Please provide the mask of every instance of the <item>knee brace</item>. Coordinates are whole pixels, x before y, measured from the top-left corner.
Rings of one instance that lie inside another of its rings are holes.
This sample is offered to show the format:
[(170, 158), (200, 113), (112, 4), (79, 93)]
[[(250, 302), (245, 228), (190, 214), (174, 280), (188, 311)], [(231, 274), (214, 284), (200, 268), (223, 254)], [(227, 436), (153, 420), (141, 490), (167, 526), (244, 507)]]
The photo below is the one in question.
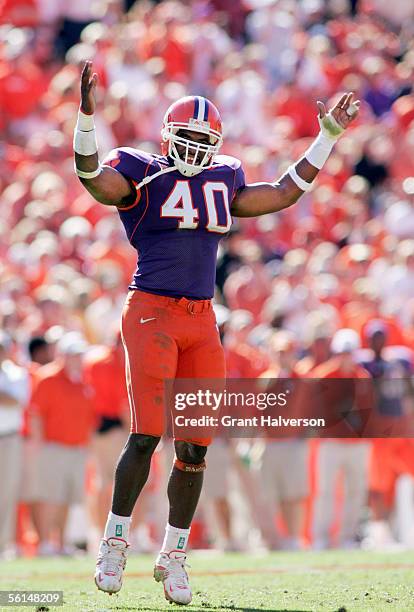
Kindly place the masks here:
[(156, 437), (144, 434), (135, 433), (131, 433), (129, 437), (127, 442), (127, 446), (132, 447), (137, 453), (147, 455), (151, 455), (154, 451), (160, 440), (160, 437)]
[(175, 448), (176, 456), (174, 466), (181, 471), (195, 473), (204, 471), (206, 468), (206, 463), (204, 459), (207, 451), (207, 447), (193, 444), (189, 442), (181, 441), (175, 441)]

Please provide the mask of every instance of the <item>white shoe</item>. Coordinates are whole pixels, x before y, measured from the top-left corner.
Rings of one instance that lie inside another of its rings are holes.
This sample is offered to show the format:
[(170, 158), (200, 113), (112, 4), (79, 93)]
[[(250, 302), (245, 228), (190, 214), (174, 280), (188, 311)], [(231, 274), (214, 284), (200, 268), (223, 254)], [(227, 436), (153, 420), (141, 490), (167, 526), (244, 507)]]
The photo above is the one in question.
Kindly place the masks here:
[(185, 568), (186, 554), (179, 551), (172, 551), (168, 553), (161, 552), (158, 557), (154, 569), (154, 577), (157, 582), (163, 582), (165, 597), (167, 601), (183, 605), (189, 604), (192, 599), (192, 593), (189, 585), (188, 576)]
[(100, 544), (95, 574), (95, 581), (97, 588), (110, 594), (118, 592), (122, 586), (123, 571), (125, 568), (127, 557), (127, 551), (128, 545), (126, 541), (120, 538), (112, 537), (107, 540), (102, 539)]

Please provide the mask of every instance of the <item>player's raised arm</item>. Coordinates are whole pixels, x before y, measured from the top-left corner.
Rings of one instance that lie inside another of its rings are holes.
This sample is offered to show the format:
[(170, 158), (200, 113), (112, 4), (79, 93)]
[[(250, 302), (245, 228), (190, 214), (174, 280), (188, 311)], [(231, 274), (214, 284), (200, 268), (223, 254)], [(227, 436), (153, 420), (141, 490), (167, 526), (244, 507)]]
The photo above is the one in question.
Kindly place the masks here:
[(279, 211), (294, 204), (304, 192), (310, 189), (312, 182), (326, 161), (336, 141), (357, 115), (359, 110), (359, 101), (353, 102), (353, 92), (343, 95), (334, 108), (327, 112), (323, 103), (318, 101), (320, 133), (301, 159), (290, 166), (285, 174), (275, 183), (257, 183), (248, 185), (240, 191), (233, 201), (231, 212), (234, 217), (252, 217)]
[(97, 141), (94, 121), (95, 103), (95, 92), (98, 79), (97, 74), (92, 72), (92, 61), (87, 61), (84, 66), (81, 78), (81, 103), (74, 135), (75, 169), (76, 173), (85, 187), (98, 202), (108, 205), (126, 206), (132, 203), (136, 198), (136, 191), (133, 185), (121, 174), (109, 166), (101, 166), (99, 162)]

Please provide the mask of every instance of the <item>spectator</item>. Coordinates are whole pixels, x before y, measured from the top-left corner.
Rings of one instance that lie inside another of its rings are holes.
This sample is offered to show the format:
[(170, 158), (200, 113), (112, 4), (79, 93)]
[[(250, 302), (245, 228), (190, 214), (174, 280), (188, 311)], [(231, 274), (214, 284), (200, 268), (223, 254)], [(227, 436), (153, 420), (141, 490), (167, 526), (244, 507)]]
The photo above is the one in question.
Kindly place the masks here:
[[(363, 509), (367, 501), (368, 483), (368, 465), (370, 442), (360, 439), (342, 438), (321, 440), (319, 447), (317, 472), (318, 488), (314, 509), (313, 536), (313, 547), (318, 550), (333, 546), (330, 536), (334, 513), (334, 499), (338, 475), (343, 474), (343, 510), (339, 538), (339, 547), (354, 548), (358, 546), (358, 535)], [(369, 373), (355, 362), (354, 352), (360, 347), (359, 335), (353, 330), (343, 328), (337, 331), (332, 340), (331, 349), (334, 356), (324, 363), (313, 369), (312, 376), (316, 379), (347, 379), (355, 381), (369, 378)], [(338, 403), (346, 398), (336, 394), (336, 401), (331, 401), (335, 396), (335, 385), (340, 381), (332, 380), (330, 384), (331, 393), (329, 402), (331, 410), (339, 410)], [(338, 393), (343, 393), (337, 386)]]
[[(304, 525), (305, 502), (309, 493), (308, 472), (308, 466), (309, 446), (307, 441), (293, 436), (293, 432), (288, 433), (285, 429), (282, 435), (289, 439), (267, 441), (262, 458), (261, 475), (261, 483), (265, 502), (263, 506), (269, 518), (263, 522), (269, 525), (265, 537), (270, 548), (275, 547), (290, 550), (297, 550), (302, 547), (301, 536)], [(275, 332), (270, 340), (270, 368), (261, 375), (262, 379), (267, 379), (266, 391), (276, 393), (291, 387), (294, 391), (293, 379), (297, 378), (294, 368), (296, 362), (297, 342), (293, 334), (283, 331)], [(274, 532), (274, 511), (279, 508), (284, 524), (285, 534), (284, 538), (276, 538)], [(276, 379), (282, 379), (279, 384)]]
[[(403, 347), (387, 347), (389, 335), (386, 323), (381, 320), (372, 320), (366, 327), (365, 332), (369, 342), (369, 348), (361, 358), (361, 362), (373, 378), (376, 392), (376, 412), (387, 419), (385, 428), (391, 431), (396, 421), (404, 422), (403, 418), (414, 413), (413, 392), (410, 378), (412, 374), (412, 364)], [(399, 478), (405, 475), (413, 475), (414, 457), (412, 440), (385, 437), (373, 439), (369, 473), (369, 503), (372, 514), (372, 520), (367, 530), (365, 545), (372, 549), (382, 549), (387, 546), (396, 544), (396, 535), (392, 529), (390, 521), (395, 499), (396, 488)], [(405, 429), (403, 423), (399, 431)]]
[[(31, 522), (37, 536), (39, 536), (40, 531), (42, 507), (38, 499), (38, 488), (40, 444), (33, 436), (31, 424), (32, 415), (30, 409), (30, 402), (28, 401), (25, 407), (23, 418), (22, 430), (23, 442), (23, 458), (21, 476), (20, 493), (19, 500), (27, 505)], [(28, 365), (28, 370), (32, 390), (36, 385), (36, 376), (40, 367), (52, 361), (52, 353), (51, 346), (44, 337), (36, 336), (31, 339), (28, 346), (30, 361)]]
[(35, 433), (42, 442), (41, 454), (39, 464), (38, 498), (42, 503), (39, 555), (60, 554), (65, 552), (64, 532), (70, 505), (82, 502), (85, 491), (85, 468), (88, 446), (94, 423), (94, 415), (91, 388), (84, 382), (82, 357), (88, 347), (83, 338), (77, 332), (70, 332), (63, 335), (57, 346), (58, 357), (55, 361), (45, 366), (38, 372), (37, 381), (32, 398), (33, 413), (37, 416), (34, 425)]
[(26, 370), (16, 365), (12, 359), (12, 340), (4, 332), (0, 332), (0, 477), (1, 481), (0, 504), (2, 511), (2, 519), (0, 527), (0, 555), (13, 552), (14, 539), (16, 524), (16, 512), (19, 489), (19, 476), (22, 465), (21, 429), (23, 413), (29, 394), (29, 380)]

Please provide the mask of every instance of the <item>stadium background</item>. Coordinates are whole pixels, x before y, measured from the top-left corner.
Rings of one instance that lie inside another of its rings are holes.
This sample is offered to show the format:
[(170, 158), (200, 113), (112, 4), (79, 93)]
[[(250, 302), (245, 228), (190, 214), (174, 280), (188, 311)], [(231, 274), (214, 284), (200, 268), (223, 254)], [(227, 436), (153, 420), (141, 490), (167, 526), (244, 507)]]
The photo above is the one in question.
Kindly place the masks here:
[[(101, 346), (116, 343), (116, 328), (135, 260), (115, 212), (97, 203), (83, 190), (73, 171), (72, 140), (79, 99), (79, 70), (83, 60), (91, 58), (99, 75), (97, 128), (101, 155), (116, 146), (134, 146), (157, 152), (163, 112), (171, 101), (189, 92), (209, 96), (221, 110), (225, 126), (224, 152), (242, 158), (248, 181), (274, 180), (303, 152), (317, 133), (316, 99), (330, 103), (343, 91), (353, 90), (362, 102), (360, 117), (337, 144), (314, 189), (288, 211), (238, 223), (219, 251), (216, 304), (227, 348), (230, 376), (258, 376), (270, 369), (275, 376), (293, 373), (315, 340), (330, 340), (337, 329), (352, 328), (359, 334), (362, 347), (367, 348), (375, 330), (384, 330), (391, 357), (396, 355), (411, 374), (414, 345), (414, 96), (412, 89), (414, 66), (414, 9), (408, 1), (274, 0), (160, 2), (3, 0), (0, 4), (0, 117), (2, 160), (0, 167), (1, 213), (0, 309), (2, 354), (29, 373), (35, 388), (38, 369), (29, 359), (28, 344), (35, 337), (44, 337), (50, 348), (49, 359), (67, 332), (78, 331), (87, 340), (89, 365), (105, 353)], [(263, 532), (262, 510), (251, 503), (251, 486), (266, 493), (273, 474), (263, 471), (264, 445), (243, 442), (211, 453), (210, 482), (193, 530), (193, 546), (313, 546), (313, 511), (318, 493), (318, 443), (310, 442), (306, 462), (308, 482), (299, 500), (300, 541)], [(367, 443), (367, 473), (359, 500), (358, 532), (343, 545), (357, 545), (374, 522), (367, 545), (413, 546), (412, 515), (414, 452), (409, 441), (393, 447), (385, 443), (374, 453)], [(0, 430), (0, 479), (8, 484), (0, 494), (2, 511), (17, 527), (17, 540), (8, 534), (0, 543), (4, 555), (37, 553), (37, 535), (30, 518), (39, 490), (23, 505), (34, 476), (26, 472), (31, 443), (31, 401), (21, 400), (24, 426), (13, 449), (8, 450), (9, 431)], [(85, 504), (71, 512), (66, 542), (93, 545), (99, 533), (96, 435), (89, 446)], [(137, 548), (151, 547), (163, 524), (161, 486), (168, 472), (170, 453), (167, 443), (158, 455), (147, 496), (138, 516)], [(334, 489), (333, 544), (341, 526), (342, 493)], [(230, 494), (217, 485), (219, 478), (213, 457), (225, 457)], [(117, 396), (111, 409), (120, 414), (124, 409), (124, 398)], [(216, 512), (216, 525), (206, 520), (206, 507)], [(233, 521), (231, 538), (227, 532), (230, 511)], [(61, 399), (58, 391), (53, 403), (58, 412)], [(106, 394), (95, 379), (87, 383)], [(287, 536), (279, 516), (278, 531)], [(97, 400), (93, 410), (103, 411)], [(43, 553), (57, 552), (46, 546)]]

